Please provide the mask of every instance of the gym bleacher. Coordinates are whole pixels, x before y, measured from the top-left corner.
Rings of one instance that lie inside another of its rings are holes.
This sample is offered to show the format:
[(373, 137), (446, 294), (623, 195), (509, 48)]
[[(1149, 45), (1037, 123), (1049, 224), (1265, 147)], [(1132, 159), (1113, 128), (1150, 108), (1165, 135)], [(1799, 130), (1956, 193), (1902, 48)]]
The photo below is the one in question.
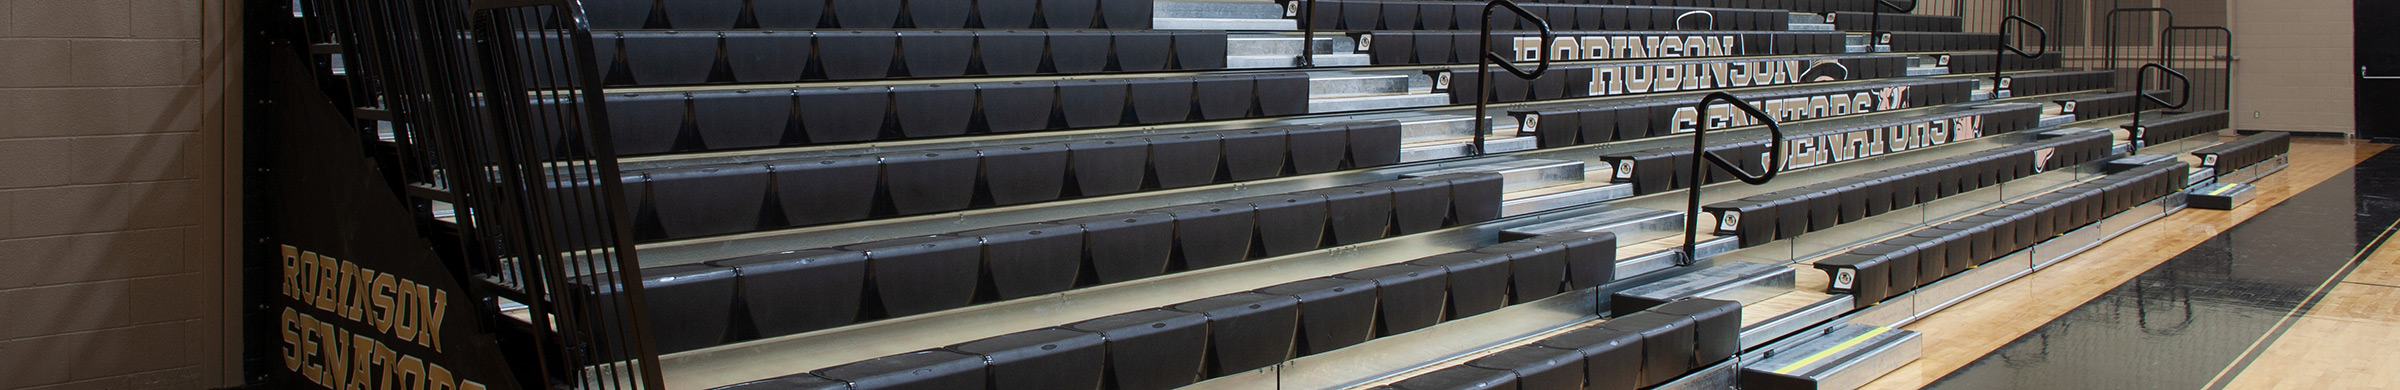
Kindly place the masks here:
[[(2196, 87), (2133, 91), (2116, 70), (2069, 68), (2063, 54), (2017, 55), (2021, 39), (1972, 28), (1992, 21), (1896, 9), (1884, 0), (1550, 0), (1513, 3), (1539, 20), (1499, 7), (1485, 36), (1486, 1), (1406, 0), (583, 0), (632, 239), (637, 240), (649, 330), (669, 387), (747, 389), (1149, 389), (1184, 388), (1621, 389), (1737, 383), (1744, 388), (1851, 388), (1915, 357), (1918, 335), (1894, 328), (1996, 284), (2041, 268), (2182, 206), (2182, 190), (2277, 160), (2290, 146), (2276, 134), (2219, 144), (2227, 112), (2166, 106), (2154, 99)], [(1479, 67), (1484, 47), (1522, 68), (1541, 64), (1541, 78)], [(585, 286), (601, 302), (626, 289)], [(1696, 104), (1722, 91), (1742, 104)], [(1779, 172), (1763, 185), (1743, 183), (1757, 172)]]

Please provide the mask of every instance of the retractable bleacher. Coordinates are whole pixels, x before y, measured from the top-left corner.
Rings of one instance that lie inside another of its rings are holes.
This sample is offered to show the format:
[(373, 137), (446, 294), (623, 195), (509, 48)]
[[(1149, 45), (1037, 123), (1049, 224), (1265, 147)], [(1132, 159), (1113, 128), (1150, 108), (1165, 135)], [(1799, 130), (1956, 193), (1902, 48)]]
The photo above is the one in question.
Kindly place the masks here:
[[(1480, 41), (1484, 2), (1419, 0), (586, 0), (607, 101), (654, 331), (669, 387), (754, 389), (1635, 388), (1737, 380), (1747, 388), (1810, 388), (1871, 372), (1836, 363), (1907, 357), (1914, 333), (1826, 322), (1839, 316), (1922, 316), (1888, 309), (1997, 278), (1996, 263), (2106, 238), (2137, 220), (2178, 209), (2179, 191), (2195, 177), (2183, 160), (2113, 162), (2133, 153), (2174, 155), (2201, 149), (2227, 124), (2224, 111), (2170, 112), (2143, 105), (2105, 70), (2064, 69), (2060, 55), (1994, 58), (1998, 35), (1963, 32), (1960, 17), (1876, 12), (1874, 0), (1571, 0), (1524, 2), (1558, 37), (1545, 43), (1533, 23), (1499, 12), (1491, 41)], [(1759, 187), (1720, 167), (1695, 173), (1691, 132), (1711, 128), (1709, 151), (1753, 171), (1779, 160), (1785, 176)], [(1779, 123), (1784, 156), (1770, 156), (1767, 126), (1727, 105), (1693, 107), (1703, 94), (1729, 90)], [(1521, 62), (1556, 59), (1538, 80), (1475, 68), (1484, 46)], [(2220, 149), (2194, 157), (2244, 166), (2273, 160), (2272, 149)], [(1831, 350), (1833, 337), (1867, 339), (1823, 362), (1780, 362), (1793, 351)], [(1686, 215), (1683, 190), (1706, 187), (1703, 212)], [(1488, 122), (1473, 117), (1482, 94), (1492, 96)], [(2143, 130), (2105, 130), (2142, 114)], [(1890, 33), (1889, 42), (1869, 42), (1870, 24)], [(1686, 238), (1684, 222), (1707, 228)]]

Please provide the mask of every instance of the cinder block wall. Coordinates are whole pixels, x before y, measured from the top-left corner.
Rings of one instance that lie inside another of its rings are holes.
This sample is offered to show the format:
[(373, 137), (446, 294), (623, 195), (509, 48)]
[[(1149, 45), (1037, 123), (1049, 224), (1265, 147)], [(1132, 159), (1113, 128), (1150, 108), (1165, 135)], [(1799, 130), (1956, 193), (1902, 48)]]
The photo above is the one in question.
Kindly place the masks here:
[(224, 0), (0, 0), (0, 389), (195, 389), (238, 385), (237, 345), (225, 314), (238, 299), (226, 293), (236, 257), (227, 255), (231, 234), (225, 220), (238, 214), (226, 207), (227, 160), (239, 125), (226, 125), (238, 106), (226, 104), (227, 75), (238, 71), (224, 39), (231, 22)]

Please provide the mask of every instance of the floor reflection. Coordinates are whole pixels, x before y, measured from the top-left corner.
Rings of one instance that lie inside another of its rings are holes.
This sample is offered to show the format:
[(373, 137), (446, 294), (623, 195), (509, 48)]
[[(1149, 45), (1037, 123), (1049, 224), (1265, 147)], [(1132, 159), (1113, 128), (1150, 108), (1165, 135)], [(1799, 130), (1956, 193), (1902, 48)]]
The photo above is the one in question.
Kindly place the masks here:
[(2315, 293), (2400, 215), (2400, 152), (2385, 152), (2179, 255), (1931, 384), (1930, 389), (2001, 389), (2204, 388)]

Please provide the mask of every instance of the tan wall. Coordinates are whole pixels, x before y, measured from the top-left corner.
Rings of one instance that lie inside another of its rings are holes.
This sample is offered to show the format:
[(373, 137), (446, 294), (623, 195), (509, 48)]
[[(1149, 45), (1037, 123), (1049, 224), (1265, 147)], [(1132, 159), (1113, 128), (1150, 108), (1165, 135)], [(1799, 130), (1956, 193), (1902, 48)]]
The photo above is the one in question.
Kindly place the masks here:
[(230, 242), (225, 199), (229, 139), (224, 100), (227, 50), (222, 41), (230, 19), (221, 0), (0, 0), (0, 389), (129, 388), (191, 389), (238, 385), (238, 352), (226, 312), (239, 300), (223, 292), (237, 264), (225, 254)]
[(2236, 68), (2233, 117), (2235, 128), (2245, 130), (2279, 130), (2354, 133), (2354, 84), (2352, 0), (2234, 0), (2232, 16), (2239, 59)]

